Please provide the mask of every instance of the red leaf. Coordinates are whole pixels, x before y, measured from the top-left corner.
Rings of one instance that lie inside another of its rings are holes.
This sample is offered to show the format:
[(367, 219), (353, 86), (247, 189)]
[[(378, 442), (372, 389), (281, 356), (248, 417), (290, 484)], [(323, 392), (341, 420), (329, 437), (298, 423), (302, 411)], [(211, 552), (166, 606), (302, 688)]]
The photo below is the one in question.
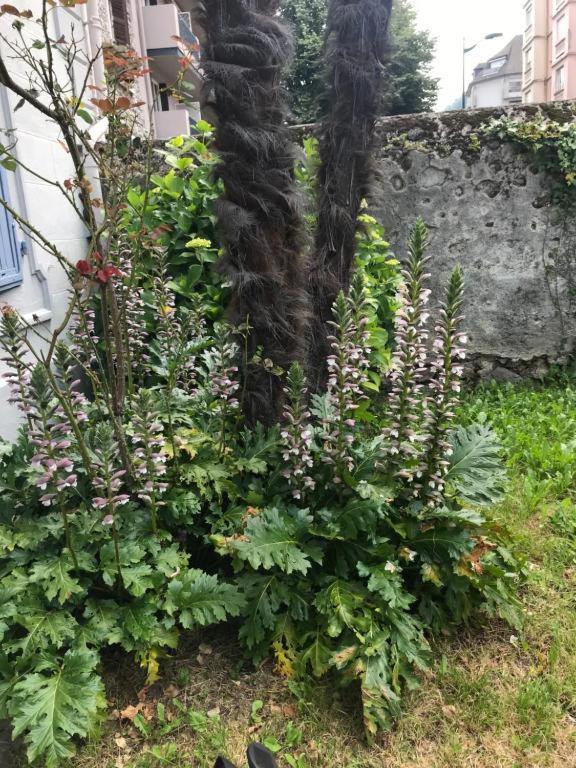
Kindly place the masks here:
[(6, 4), (1, 6), (0, 7), (0, 13), (5, 14), (13, 15), (16, 16), (20, 16), (21, 12), (15, 7), (11, 5)]
[(90, 276), (92, 272), (91, 266), (88, 261), (84, 260), (78, 260), (75, 266), (78, 272), (84, 276)]
[(102, 99), (93, 98), (89, 100), (105, 114), (107, 114), (115, 109), (114, 108), (112, 103), (108, 98)]
[(117, 99), (115, 106), (116, 109), (126, 109), (130, 107), (131, 103), (129, 98), (127, 97), (121, 97)]

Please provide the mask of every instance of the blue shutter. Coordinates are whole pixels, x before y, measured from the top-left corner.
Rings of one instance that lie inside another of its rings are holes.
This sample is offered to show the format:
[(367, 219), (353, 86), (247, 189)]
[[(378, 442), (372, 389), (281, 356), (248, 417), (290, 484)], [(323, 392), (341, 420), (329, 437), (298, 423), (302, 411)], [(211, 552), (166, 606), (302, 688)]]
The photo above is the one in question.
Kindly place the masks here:
[[(13, 218), (4, 207), (0, 205), (0, 292), (16, 286), (22, 282), (22, 265), (15, 233), (15, 228)], [(4, 168), (0, 167), (0, 195), (4, 200), (9, 201), (8, 194), (8, 186)]]

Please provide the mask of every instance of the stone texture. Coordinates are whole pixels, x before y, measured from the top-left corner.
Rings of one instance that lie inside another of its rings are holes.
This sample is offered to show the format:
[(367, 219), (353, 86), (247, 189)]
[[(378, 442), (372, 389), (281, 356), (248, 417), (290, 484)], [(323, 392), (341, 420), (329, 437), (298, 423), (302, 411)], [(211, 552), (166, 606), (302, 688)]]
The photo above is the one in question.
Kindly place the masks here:
[[(385, 225), (388, 237), (400, 259), (405, 256), (405, 243), (414, 219), (421, 215), (429, 227), (433, 297), (437, 303), (452, 267), (459, 263), (464, 270), (466, 282), (466, 325), (469, 332), (471, 359), (476, 374), (486, 378), (494, 368), (496, 378), (503, 378), (502, 372), (540, 376), (550, 364), (564, 363), (575, 350), (576, 328), (576, 221), (550, 204), (551, 179), (537, 170), (532, 155), (493, 138), (482, 140), (480, 149), (475, 149), (471, 137), (480, 125), (504, 112), (500, 109), (385, 118), (377, 125), (376, 174), (371, 204), (374, 214)], [(554, 119), (566, 120), (575, 117), (569, 104), (544, 107)], [(507, 111), (520, 117), (533, 115), (538, 108), (529, 106)]]

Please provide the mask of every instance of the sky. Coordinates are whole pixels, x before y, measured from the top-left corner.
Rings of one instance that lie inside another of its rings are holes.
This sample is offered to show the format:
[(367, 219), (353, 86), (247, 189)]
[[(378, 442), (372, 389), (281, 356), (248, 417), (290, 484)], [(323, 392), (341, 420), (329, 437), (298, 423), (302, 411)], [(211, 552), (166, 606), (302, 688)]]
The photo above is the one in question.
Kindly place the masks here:
[(437, 40), (436, 57), (433, 74), (441, 79), (437, 108), (442, 109), (452, 103), (462, 90), (462, 41), (465, 36), (467, 45), (471, 45), (480, 40), (487, 34), (495, 32), (502, 32), (502, 38), (481, 42), (476, 49), (466, 56), (466, 75), (468, 83), (475, 65), (496, 53), (515, 35), (523, 32), (524, 23), (523, 0), (413, 0), (413, 4), (418, 14), (418, 23), (421, 28), (428, 29)]

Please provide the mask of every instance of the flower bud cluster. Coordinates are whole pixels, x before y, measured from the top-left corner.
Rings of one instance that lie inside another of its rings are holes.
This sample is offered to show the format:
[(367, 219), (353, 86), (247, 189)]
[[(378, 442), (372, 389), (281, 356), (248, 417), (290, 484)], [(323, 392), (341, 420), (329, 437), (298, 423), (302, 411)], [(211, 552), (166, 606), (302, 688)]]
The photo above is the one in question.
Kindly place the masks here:
[(341, 292), (333, 307), (334, 319), (331, 324), (335, 332), (329, 338), (332, 352), (327, 359), (328, 378), (327, 383), (327, 404), (326, 415), (322, 422), (323, 454), (322, 461), (334, 467), (333, 481), (337, 484), (343, 482), (343, 472), (352, 472), (354, 468), (353, 448), (356, 422), (353, 414), (365, 397), (363, 386), (367, 379), (370, 350), (368, 344), (369, 334), (367, 330), (367, 309), (361, 275), (357, 273), (348, 298)]
[(438, 322), (435, 328), (437, 336), (434, 342), (430, 364), (431, 369), (430, 394), (426, 399), (424, 413), (425, 429), (429, 436), (426, 445), (422, 482), (422, 494), (429, 506), (436, 506), (442, 503), (445, 477), (449, 464), (448, 458), (451, 448), (448, 436), (461, 388), (461, 380), (464, 372), (463, 363), (465, 355), (466, 334), (458, 329), (463, 318), (459, 313), (462, 305), (464, 284), (461, 270), (458, 266), (452, 274), (448, 288), (446, 301), (440, 309)]
[(112, 428), (107, 423), (101, 423), (96, 426), (90, 436), (91, 456), (94, 472), (92, 483), (92, 507), (105, 513), (101, 523), (106, 526), (114, 526), (116, 522), (116, 513), (118, 508), (130, 501), (130, 495), (125, 491), (124, 484), (125, 469), (118, 469), (118, 446), (113, 434)]
[(306, 490), (313, 490), (316, 484), (310, 473), (314, 463), (312, 454), (313, 432), (310, 422), (310, 411), (306, 408), (307, 392), (304, 375), (301, 366), (295, 362), (290, 368), (287, 379), (287, 386), (283, 389), (287, 396), (284, 407), (281, 432), (282, 448), (282, 456), (285, 466), (282, 471), (282, 475), (287, 479), (295, 499), (302, 500)]
[(431, 291), (424, 286), (428, 276), (424, 270), (426, 259), (424, 253), (427, 241), (426, 226), (418, 219), (409, 243), (410, 259), (407, 269), (402, 272), (403, 280), (398, 289), (397, 302), (399, 306), (395, 318), (395, 346), (389, 378), (391, 385), (388, 397), (389, 425), (382, 433), (389, 438), (388, 451), (398, 468), (396, 474), (410, 482), (421, 472), (421, 456), (426, 435), (419, 430), (422, 424), (422, 408), (424, 393), (424, 378), (426, 371), (428, 330), (426, 330), (429, 314), (426, 309)]
[(137, 492), (139, 498), (155, 510), (162, 503), (157, 499), (168, 489), (168, 484), (159, 480), (166, 472), (167, 455), (162, 449), (165, 443), (164, 428), (158, 417), (158, 412), (153, 402), (152, 393), (146, 390), (141, 390), (135, 397), (133, 403), (133, 409), (131, 442), (134, 447), (133, 456), (133, 467), (136, 481), (140, 488)]
[(3, 376), (7, 383), (10, 391), (9, 401), (15, 405), (25, 414), (29, 414), (31, 406), (27, 394), (30, 381), (30, 374), (31, 368), (26, 358), (25, 334), (26, 330), (16, 311), (11, 306), (3, 306), (0, 311), (0, 337), (3, 354), (0, 361), (7, 365), (7, 369)]

